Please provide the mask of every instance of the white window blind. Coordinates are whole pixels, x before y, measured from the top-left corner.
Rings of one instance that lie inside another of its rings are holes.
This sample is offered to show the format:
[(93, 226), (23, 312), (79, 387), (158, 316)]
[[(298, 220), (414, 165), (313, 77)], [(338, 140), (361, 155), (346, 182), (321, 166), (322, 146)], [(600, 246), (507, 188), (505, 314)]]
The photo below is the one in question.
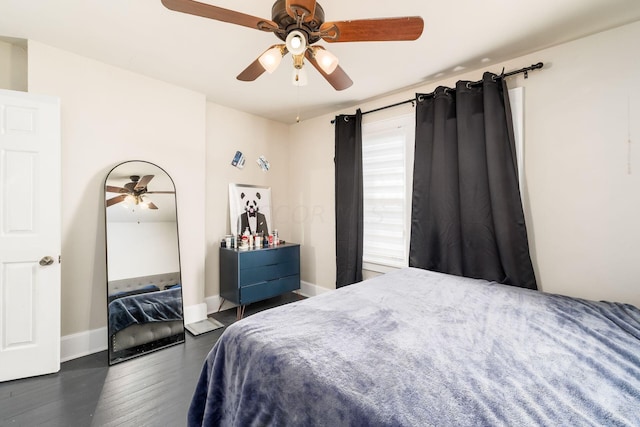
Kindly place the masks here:
[(384, 267), (402, 267), (407, 266), (409, 210), (409, 196), (407, 175), (409, 151), (413, 152), (414, 119), (412, 114), (378, 122), (363, 124), (363, 205), (364, 211), (363, 220), (364, 224), (363, 237), (363, 259), (365, 269), (384, 271)]

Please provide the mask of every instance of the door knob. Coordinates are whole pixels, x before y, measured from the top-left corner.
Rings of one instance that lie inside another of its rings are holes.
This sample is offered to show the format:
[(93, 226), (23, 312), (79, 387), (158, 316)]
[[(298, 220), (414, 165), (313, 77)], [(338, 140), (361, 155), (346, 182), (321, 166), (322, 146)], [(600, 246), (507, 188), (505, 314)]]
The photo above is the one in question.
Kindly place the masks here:
[(54, 260), (51, 256), (44, 256), (39, 262), (40, 265), (43, 266), (48, 266), (52, 264), (53, 264)]

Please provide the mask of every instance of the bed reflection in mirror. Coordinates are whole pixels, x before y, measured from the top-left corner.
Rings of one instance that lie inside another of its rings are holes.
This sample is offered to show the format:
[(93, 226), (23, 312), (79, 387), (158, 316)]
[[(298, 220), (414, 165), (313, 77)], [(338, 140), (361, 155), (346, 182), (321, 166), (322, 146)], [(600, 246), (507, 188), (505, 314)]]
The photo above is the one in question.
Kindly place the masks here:
[(109, 345), (109, 365), (170, 346), (184, 342), (184, 330), (175, 187), (171, 178), (161, 167), (145, 161), (128, 161), (118, 165), (111, 170), (105, 179), (105, 201), (107, 272), (107, 302)]

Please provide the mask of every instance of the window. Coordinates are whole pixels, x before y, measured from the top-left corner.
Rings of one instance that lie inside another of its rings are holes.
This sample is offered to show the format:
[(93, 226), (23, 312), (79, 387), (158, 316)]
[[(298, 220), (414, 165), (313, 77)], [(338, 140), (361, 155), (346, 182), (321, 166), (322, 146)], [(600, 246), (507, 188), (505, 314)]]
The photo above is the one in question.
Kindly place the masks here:
[[(415, 136), (415, 113), (363, 124), (363, 211), (363, 269), (384, 273), (408, 265), (408, 254), (409, 248), (413, 160)], [(516, 88), (509, 91), (513, 119), (520, 186), (522, 193), (524, 176), (523, 165), (523, 124), (524, 120), (523, 105), (523, 88)]]
[(394, 268), (408, 266), (408, 238), (410, 230), (411, 180), (415, 119), (412, 114), (386, 120), (363, 124), (363, 200), (364, 216), (363, 245), (363, 269), (384, 272)]

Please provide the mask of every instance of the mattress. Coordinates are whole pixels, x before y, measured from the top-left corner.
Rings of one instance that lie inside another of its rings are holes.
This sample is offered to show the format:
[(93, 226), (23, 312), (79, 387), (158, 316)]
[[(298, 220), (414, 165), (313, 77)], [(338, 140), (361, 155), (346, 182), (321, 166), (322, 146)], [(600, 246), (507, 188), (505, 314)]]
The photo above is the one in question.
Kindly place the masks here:
[(189, 426), (229, 426), (274, 425), (299, 426), (469, 426), (516, 425), (627, 426), (640, 425), (640, 309), (621, 303), (589, 301), (411, 268), (407, 268), (330, 292), (253, 315), (229, 326), (206, 358), (189, 410)]

